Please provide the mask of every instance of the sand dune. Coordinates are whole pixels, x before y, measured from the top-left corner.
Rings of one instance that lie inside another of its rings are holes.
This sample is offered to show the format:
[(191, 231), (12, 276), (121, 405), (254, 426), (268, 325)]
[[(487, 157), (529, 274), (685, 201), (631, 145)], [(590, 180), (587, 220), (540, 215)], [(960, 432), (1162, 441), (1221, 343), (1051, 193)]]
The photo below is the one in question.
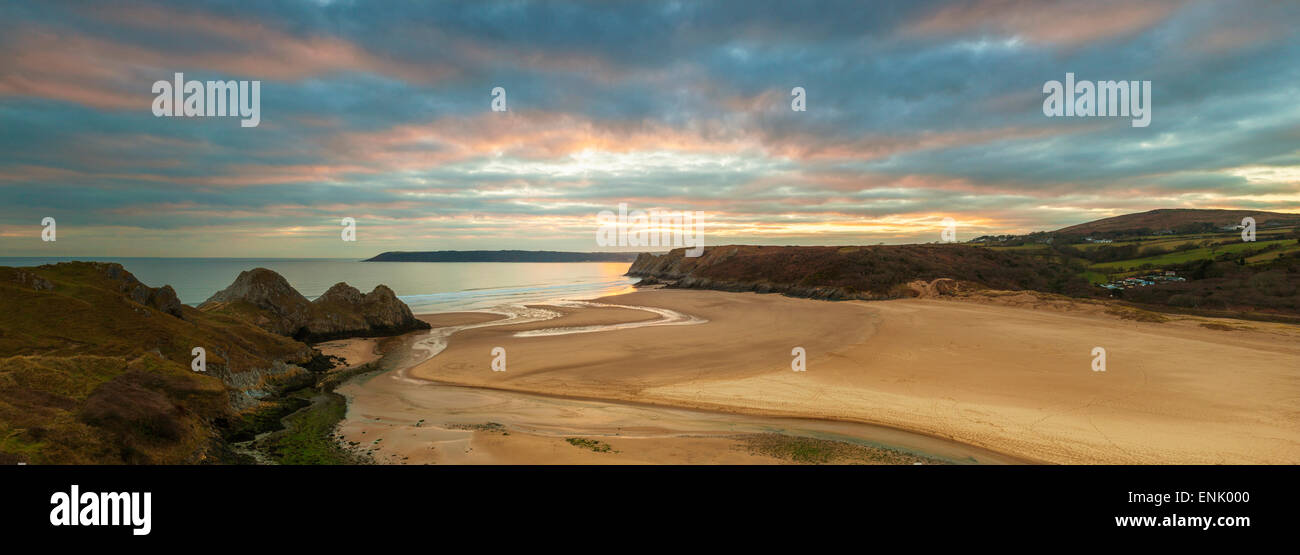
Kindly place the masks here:
[[(445, 351), (408, 371), (412, 377), (449, 383), (545, 394), (620, 400), (761, 415), (802, 417), (875, 423), (964, 442), (1026, 459), (1065, 463), (1300, 463), (1300, 330), (1290, 325), (1231, 322), (1237, 332), (1203, 328), (1204, 319), (1180, 318), (1161, 324), (1120, 319), (1096, 306), (1029, 308), (1002, 301), (922, 300), (827, 302), (759, 294), (677, 290), (652, 290), (601, 299), (602, 303), (663, 308), (702, 318), (706, 323), (536, 337), (515, 336), (538, 323), (481, 327), (455, 333)], [(609, 311), (611, 322), (628, 321), (627, 309), (577, 308), (565, 314), (585, 327), (602, 321), (597, 311)], [(508, 351), (507, 372), (491, 371), (492, 350), (499, 345)], [(1092, 349), (1099, 346), (1107, 350), (1107, 372), (1092, 371)], [(792, 348), (807, 350), (807, 372), (791, 371)]]

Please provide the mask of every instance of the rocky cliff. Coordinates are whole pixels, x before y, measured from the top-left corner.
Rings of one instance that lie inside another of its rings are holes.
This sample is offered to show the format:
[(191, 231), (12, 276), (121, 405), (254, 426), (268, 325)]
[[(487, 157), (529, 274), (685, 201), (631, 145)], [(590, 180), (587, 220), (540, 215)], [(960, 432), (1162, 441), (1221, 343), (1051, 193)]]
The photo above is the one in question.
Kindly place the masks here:
[(1016, 290), (1027, 289), (1055, 292), (1091, 292), (1088, 284), (1065, 267), (1023, 255), (958, 244), (839, 247), (752, 246), (738, 245), (710, 247), (699, 257), (685, 257), (685, 249), (677, 249), (662, 255), (640, 254), (626, 275), (642, 277), (642, 284), (663, 283), (670, 287), (782, 293), (791, 296), (833, 300), (852, 299), (881, 299), (948, 294), (962, 289), (983, 288)]
[[(0, 439), (0, 464), (19, 462), (72, 464), (125, 463), (176, 464), (208, 461), (223, 458), (222, 428), (268, 396), (312, 380), (312, 371), (322, 362), (318, 352), (303, 344), (240, 320), (203, 312), (179, 303), (171, 287), (146, 287), (118, 263), (72, 262), (29, 268), (0, 268)], [(196, 346), (205, 349), (206, 371), (197, 373), (190, 368)]]
[(246, 320), (274, 333), (310, 342), (342, 337), (395, 335), (409, 331), (429, 328), (428, 324), (415, 318), (409, 308), (386, 285), (379, 285), (366, 295), (345, 283), (338, 283), (314, 301), (309, 301), (276, 272), (263, 268), (258, 268), (241, 273), (229, 287), (215, 294), (199, 306), (201, 311), (233, 315)]

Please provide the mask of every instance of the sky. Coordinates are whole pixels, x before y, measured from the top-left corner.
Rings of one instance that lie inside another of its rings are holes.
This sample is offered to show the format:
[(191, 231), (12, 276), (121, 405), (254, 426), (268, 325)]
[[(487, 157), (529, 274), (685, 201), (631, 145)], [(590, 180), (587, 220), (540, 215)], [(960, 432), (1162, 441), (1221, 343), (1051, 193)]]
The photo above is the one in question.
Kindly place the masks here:
[[(617, 209), (700, 212), (705, 244), (834, 245), (938, 241), (946, 217), (956, 222), (957, 238), (1048, 230), (1110, 216), (1159, 208), (1229, 208), (1300, 211), (1300, 2), (1093, 1), (677, 2), (15, 2), (0, 0), (0, 256), (366, 257), (388, 250), (512, 249), (594, 251), (647, 249), (598, 243), (598, 213)], [(244, 128), (237, 117), (155, 117), (153, 84), (179, 72), (188, 80), (260, 81), (260, 124)], [(1043, 84), (1069, 74), (1080, 80), (1151, 81), (1151, 122), (1140, 128), (1127, 117), (1047, 117)], [(342, 218), (356, 221), (356, 242), (341, 239)], [(56, 241), (42, 241), (45, 217), (56, 219)], [(802, 87), (805, 111), (792, 110), (793, 88)], [(505, 111), (492, 110), (495, 87), (504, 89)]]

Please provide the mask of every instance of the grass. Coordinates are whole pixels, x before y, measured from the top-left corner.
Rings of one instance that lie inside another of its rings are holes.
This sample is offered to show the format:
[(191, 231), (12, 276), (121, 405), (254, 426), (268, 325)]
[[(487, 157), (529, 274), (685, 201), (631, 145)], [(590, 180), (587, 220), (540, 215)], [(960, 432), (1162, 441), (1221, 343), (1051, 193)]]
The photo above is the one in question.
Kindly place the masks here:
[(1041, 251), (1045, 252), (1050, 250), (1049, 245), (1039, 244), (1024, 244), (1026, 245), (1008, 246), (995, 246), (987, 247), (992, 250), (1001, 251), (1024, 252)]
[[(481, 424), (450, 424), (446, 427), (451, 429), (477, 431), (482, 432), (499, 433), (503, 435), (509, 435), (508, 430), (504, 425), (494, 422), (489, 422)], [(418, 426), (424, 422), (422, 419), (417, 425)]]
[(1213, 322), (1201, 323), (1200, 326), (1209, 329), (1221, 331), (1231, 331), (1248, 330), (1252, 328), (1245, 326), (1236, 326)]
[(265, 451), (278, 463), (288, 465), (341, 465), (358, 463), (357, 457), (341, 446), (333, 436), (335, 428), (346, 414), (346, 400), (340, 395), (330, 392), (317, 392), (313, 390), (301, 390), (294, 395), (300, 398), (310, 397), (310, 405), (284, 419), (285, 429), (271, 434), (259, 442), (259, 447)]
[(1110, 243), (1081, 243), (1073, 246), (1082, 250), (1090, 250), (1105, 246), (1115, 247), (1131, 245), (1140, 245), (1144, 247), (1160, 247), (1172, 249), (1186, 243), (1197, 243), (1207, 240), (1222, 240), (1231, 238), (1234, 234), (1223, 234), (1221, 235), (1203, 235), (1153, 236), (1131, 240), (1117, 241)]
[(1249, 264), (1253, 264), (1270, 261), (1276, 258), (1295, 252), (1300, 251), (1300, 243), (1289, 246), (1285, 246), (1280, 249), (1248, 257), (1245, 261)]
[(300, 396), (289, 396), (268, 401), (260, 408), (241, 414), (229, 431), (225, 435), (225, 440), (232, 442), (239, 442), (252, 440), (259, 434), (275, 431), (283, 428), (282, 419), (310, 405), (311, 401)]
[(1132, 307), (1114, 305), (1107, 308), (1106, 313), (1123, 319), (1151, 323), (1165, 323), (1171, 319), (1159, 313)]
[(570, 444), (582, 448), (588, 449), (594, 452), (603, 453), (615, 452), (609, 444), (601, 441), (582, 438), (566, 438), (566, 441)]
[(1113, 273), (1141, 267), (1148, 264), (1154, 267), (1181, 264), (1198, 260), (1211, 258), (1226, 253), (1235, 253), (1262, 248), (1272, 245), (1281, 245), (1287, 243), (1293, 243), (1295, 239), (1280, 239), (1278, 240), (1240, 243), (1211, 247), (1205, 247), (1155, 256), (1094, 264), (1089, 267), (1089, 271)]
[(744, 440), (751, 452), (789, 461), (798, 464), (902, 464), (907, 465), (916, 463), (933, 464), (942, 464), (943, 461), (888, 448), (838, 441), (773, 433), (746, 436)]
[(1087, 280), (1092, 284), (1106, 283), (1110, 281), (1109, 276), (1103, 273), (1091, 271), (1085, 271), (1080, 274), (1083, 278)]

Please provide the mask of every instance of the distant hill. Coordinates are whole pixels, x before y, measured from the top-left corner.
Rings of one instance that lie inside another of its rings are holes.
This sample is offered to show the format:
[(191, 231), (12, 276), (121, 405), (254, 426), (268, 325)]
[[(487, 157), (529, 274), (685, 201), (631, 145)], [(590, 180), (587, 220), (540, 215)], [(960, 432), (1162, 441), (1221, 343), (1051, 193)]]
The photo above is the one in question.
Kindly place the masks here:
[(630, 262), (634, 261), (639, 253), (605, 252), (593, 252), (589, 253), (575, 252), (504, 250), (489, 251), (485, 250), (473, 251), (395, 251), (385, 252), (364, 261), (369, 262)]
[(1300, 224), (1300, 214), (1294, 214), (1248, 210), (1186, 209), (1158, 209), (1149, 211), (1106, 218), (1057, 230), (1056, 234), (1078, 235), (1108, 233), (1135, 233), (1144, 231), (1157, 232), (1169, 230), (1178, 231), (1191, 231), (1196, 227), (1215, 228), (1240, 224), (1245, 217), (1253, 217), (1259, 227)]

